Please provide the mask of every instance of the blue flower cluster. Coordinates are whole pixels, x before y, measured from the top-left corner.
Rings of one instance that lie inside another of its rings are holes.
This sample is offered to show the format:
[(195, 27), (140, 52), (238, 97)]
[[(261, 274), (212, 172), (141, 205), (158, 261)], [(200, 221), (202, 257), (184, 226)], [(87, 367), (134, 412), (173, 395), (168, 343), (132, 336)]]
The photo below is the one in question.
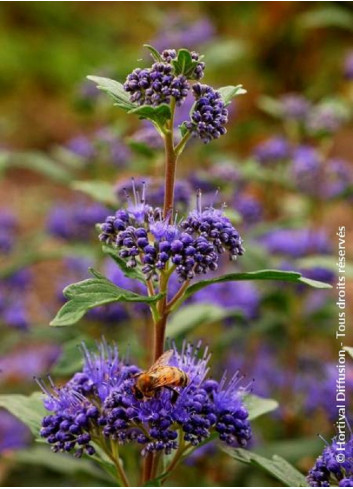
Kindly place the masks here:
[(83, 453), (94, 454), (93, 442), (101, 445), (105, 439), (116, 440), (119, 444), (136, 443), (141, 446), (142, 454), (158, 451), (168, 453), (178, 448), (180, 441), (195, 447), (210, 437), (212, 433), (217, 433), (221, 440), (230, 446), (245, 446), (251, 437), (251, 430), (246, 409), (242, 400), (247, 391), (239, 386), (239, 377), (236, 373), (229, 382), (224, 375), (220, 382), (206, 378), (209, 369), (208, 364), (210, 357), (206, 348), (202, 356), (199, 355), (199, 345), (196, 349), (189, 344), (184, 344), (180, 353), (175, 349), (169, 364), (182, 370), (187, 374), (189, 381), (186, 387), (178, 388), (178, 396), (176, 400), (174, 393), (165, 388), (160, 389), (153, 398), (138, 399), (135, 394), (134, 387), (136, 380), (135, 376), (140, 370), (136, 366), (127, 364), (119, 358), (117, 348), (108, 346), (104, 341), (100, 346), (97, 354), (91, 354), (83, 344), (85, 362), (82, 372), (76, 373), (65, 386), (58, 388), (51, 382), (50, 391), (40, 380), (39, 383), (46, 395), (44, 403), (46, 408), (53, 413), (43, 418), (41, 434), (51, 444), (54, 451), (65, 451), (75, 453), (79, 458)]
[(202, 210), (201, 205), (201, 196), (199, 192), (197, 210), (191, 212), (177, 224), (170, 224), (169, 218), (163, 219), (161, 210), (147, 205), (145, 199), (145, 187), (144, 185), (141, 198), (135, 192), (135, 202), (126, 209), (120, 209), (112, 216), (108, 216), (104, 223), (100, 224), (101, 233), (98, 238), (106, 244), (118, 249), (120, 256), (126, 260), (129, 267), (141, 266), (143, 271), (149, 279), (159, 270), (163, 270), (170, 265), (174, 265), (180, 281), (189, 280), (196, 275), (217, 269), (219, 256), (227, 251), (231, 259), (235, 259), (244, 253), (241, 237), (223, 212), (212, 207)]
[(175, 75), (174, 70), (172, 65), (166, 62), (159, 62), (153, 64), (151, 68), (142, 69), (138, 68), (128, 75), (123, 87), (130, 95), (131, 102), (141, 105), (148, 105), (157, 106), (163, 103), (170, 103), (172, 96), (176, 101), (177, 105), (181, 105), (188, 93), (189, 89), (188, 81), (184, 75)]
[[(331, 444), (325, 447), (322, 454), (318, 458), (314, 466), (309, 472), (307, 479), (310, 486), (313, 487), (328, 487), (332, 486), (347, 487), (353, 487), (353, 435), (351, 434), (350, 439), (345, 442), (344, 450), (342, 450), (342, 446), (336, 437)], [(340, 463), (338, 455), (344, 455), (345, 460)]]
[(228, 111), (220, 94), (211, 87), (203, 84), (197, 83), (192, 88), (196, 101), (191, 114), (191, 121), (185, 122), (185, 127), (195, 135), (199, 136), (204, 143), (207, 143), (214, 139), (218, 138), (226, 133), (225, 125), (228, 121)]

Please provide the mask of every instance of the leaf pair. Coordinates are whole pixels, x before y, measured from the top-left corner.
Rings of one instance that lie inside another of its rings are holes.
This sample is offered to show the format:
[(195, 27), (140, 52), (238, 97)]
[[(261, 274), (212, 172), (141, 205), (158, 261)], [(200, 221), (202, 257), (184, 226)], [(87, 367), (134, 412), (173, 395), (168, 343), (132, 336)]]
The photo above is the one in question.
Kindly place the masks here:
[(63, 294), (68, 300), (60, 310), (50, 324), (53, 326), (64, 326), (71, 325), (79, 321), (90, 309), (107, 304), (119, 302), (131, 302), (154, 303), (163, 297), (163, 294), (156, 295), (151, 297), (141, 295), (131, 291), (120, 288), (95, 270), (89, 269), (94, 278), (75, 283), (70, 285), (64, 289)]

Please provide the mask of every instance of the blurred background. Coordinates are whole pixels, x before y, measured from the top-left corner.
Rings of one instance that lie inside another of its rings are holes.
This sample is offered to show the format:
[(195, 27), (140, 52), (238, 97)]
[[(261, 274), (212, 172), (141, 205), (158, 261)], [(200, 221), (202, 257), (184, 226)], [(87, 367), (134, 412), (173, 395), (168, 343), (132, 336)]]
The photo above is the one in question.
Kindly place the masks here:
[[(142, 45), (147, 42), (158, 49), (187, 47), (205, 55), (206, 71), (204, 82), (216, 87), (242, 83), (248, 92), (232, 105), (228, 135), (208, 145), (191, 140), (180, 162), (175, 202), (181, 215), (194, 206), (196, 189), (201, 188), (205, 205), (227, 203), (227, 212), (241, 233), (247, 252), (236, 265), (224, 263), (221, 272), (275, 268), (299, 270), (307, 276), (335, 284), (338, 240), (336, 233), (339, 225), (347, 227), (347, 301), (352, 304), (352, 244), (353, 150), (352, 125), (353, 81), (353, 2), (119, 2), (0, 2), (0, 335), (0, 393), (29, 393), (37, 389), (32, 377), (51, 373), (56, 382), (64, 382), (81, 366), (76, 346), (83, 340), (90, 346), (103, 335), (141, 362), (146, 358), (147, 311), (142, 307), (116, 305), (95, 310), (74, 327), (54, 329), (48, 325), (63, 301), (62, 287), (88, 277), (88, 267), (93, 265), (119, 284), (122, 278), (113, 263), (102, 256), (95, 226), (124, 201), (123, 188), (130, 185), (131, 177), (148, 182), (148, 202), (157, 205), (162, 201), (163, 152), (160, 142), (147, 123), (123, 114), (85, 78), (90, 74), (123, 80), (133, 68), (151, 63)], [(180, 343), (183, 339), (206, 338), (213, 348), (213, 371), (241, 369), (255, 394), (276, 399), (281, 405), (273, 414), (259, 419), (254, 426), (253, 449), (265, 454), (279, 453), (306, 473), (324, 445), (317, 432), (329, 440), (334, 436), (337, 347), (335, 336), (337, 325), (336, 292), (275, 283), (222, 283), (198, 293), (186, 312), (172, 316), (168, 334)], [(0, 481), (2, 485), (77, 486), (108, 484), (88, 463), (52, 453), (46, 445), (34, 445), (29, 430), (5, 410), (0, 410)], [(224, 457), (214, 446), (196, 451), (170, 482), (175, 485), (268, 486), (277, 483)], [(347, 355), (347, 394), (351, 401), (353, 393), (353, 366)], [(348, 332), (345, 344), (352, 347), (352, 332)], [(178, 115), (180, 124), (187, 117), (188, 109)]]

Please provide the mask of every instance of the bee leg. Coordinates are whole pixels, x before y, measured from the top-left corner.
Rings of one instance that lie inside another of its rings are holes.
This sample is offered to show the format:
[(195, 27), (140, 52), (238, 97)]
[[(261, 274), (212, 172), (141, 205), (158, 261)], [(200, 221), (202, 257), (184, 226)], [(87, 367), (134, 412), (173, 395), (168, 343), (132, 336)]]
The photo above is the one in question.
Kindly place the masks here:
[(172, 392), (171, 401), (173, 405), (177, 400), (180, 394), (179, 393), (179, 392), (172, 387), (170, 386), (164, 386), (164, 387)]

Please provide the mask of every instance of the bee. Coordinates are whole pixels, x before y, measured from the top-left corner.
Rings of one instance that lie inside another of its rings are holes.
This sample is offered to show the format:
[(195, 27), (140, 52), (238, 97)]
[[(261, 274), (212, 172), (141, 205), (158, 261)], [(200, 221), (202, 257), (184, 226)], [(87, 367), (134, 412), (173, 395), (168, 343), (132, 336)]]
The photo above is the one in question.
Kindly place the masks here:
[(154, 364), (147, 370), (136, 375), (136, 382), (134, 388), (134, 393), (137, 399), (150, 398), (154, 397), (163, 388), (173, 391), (172, 402), (176, 401), (179, 394), (173, 387), (185, 387), (189, 381), (188, 375), (182, 370), (176, 367), (167, 365), (174, 352), (173, 350), (168, 350), (160, 356)]

